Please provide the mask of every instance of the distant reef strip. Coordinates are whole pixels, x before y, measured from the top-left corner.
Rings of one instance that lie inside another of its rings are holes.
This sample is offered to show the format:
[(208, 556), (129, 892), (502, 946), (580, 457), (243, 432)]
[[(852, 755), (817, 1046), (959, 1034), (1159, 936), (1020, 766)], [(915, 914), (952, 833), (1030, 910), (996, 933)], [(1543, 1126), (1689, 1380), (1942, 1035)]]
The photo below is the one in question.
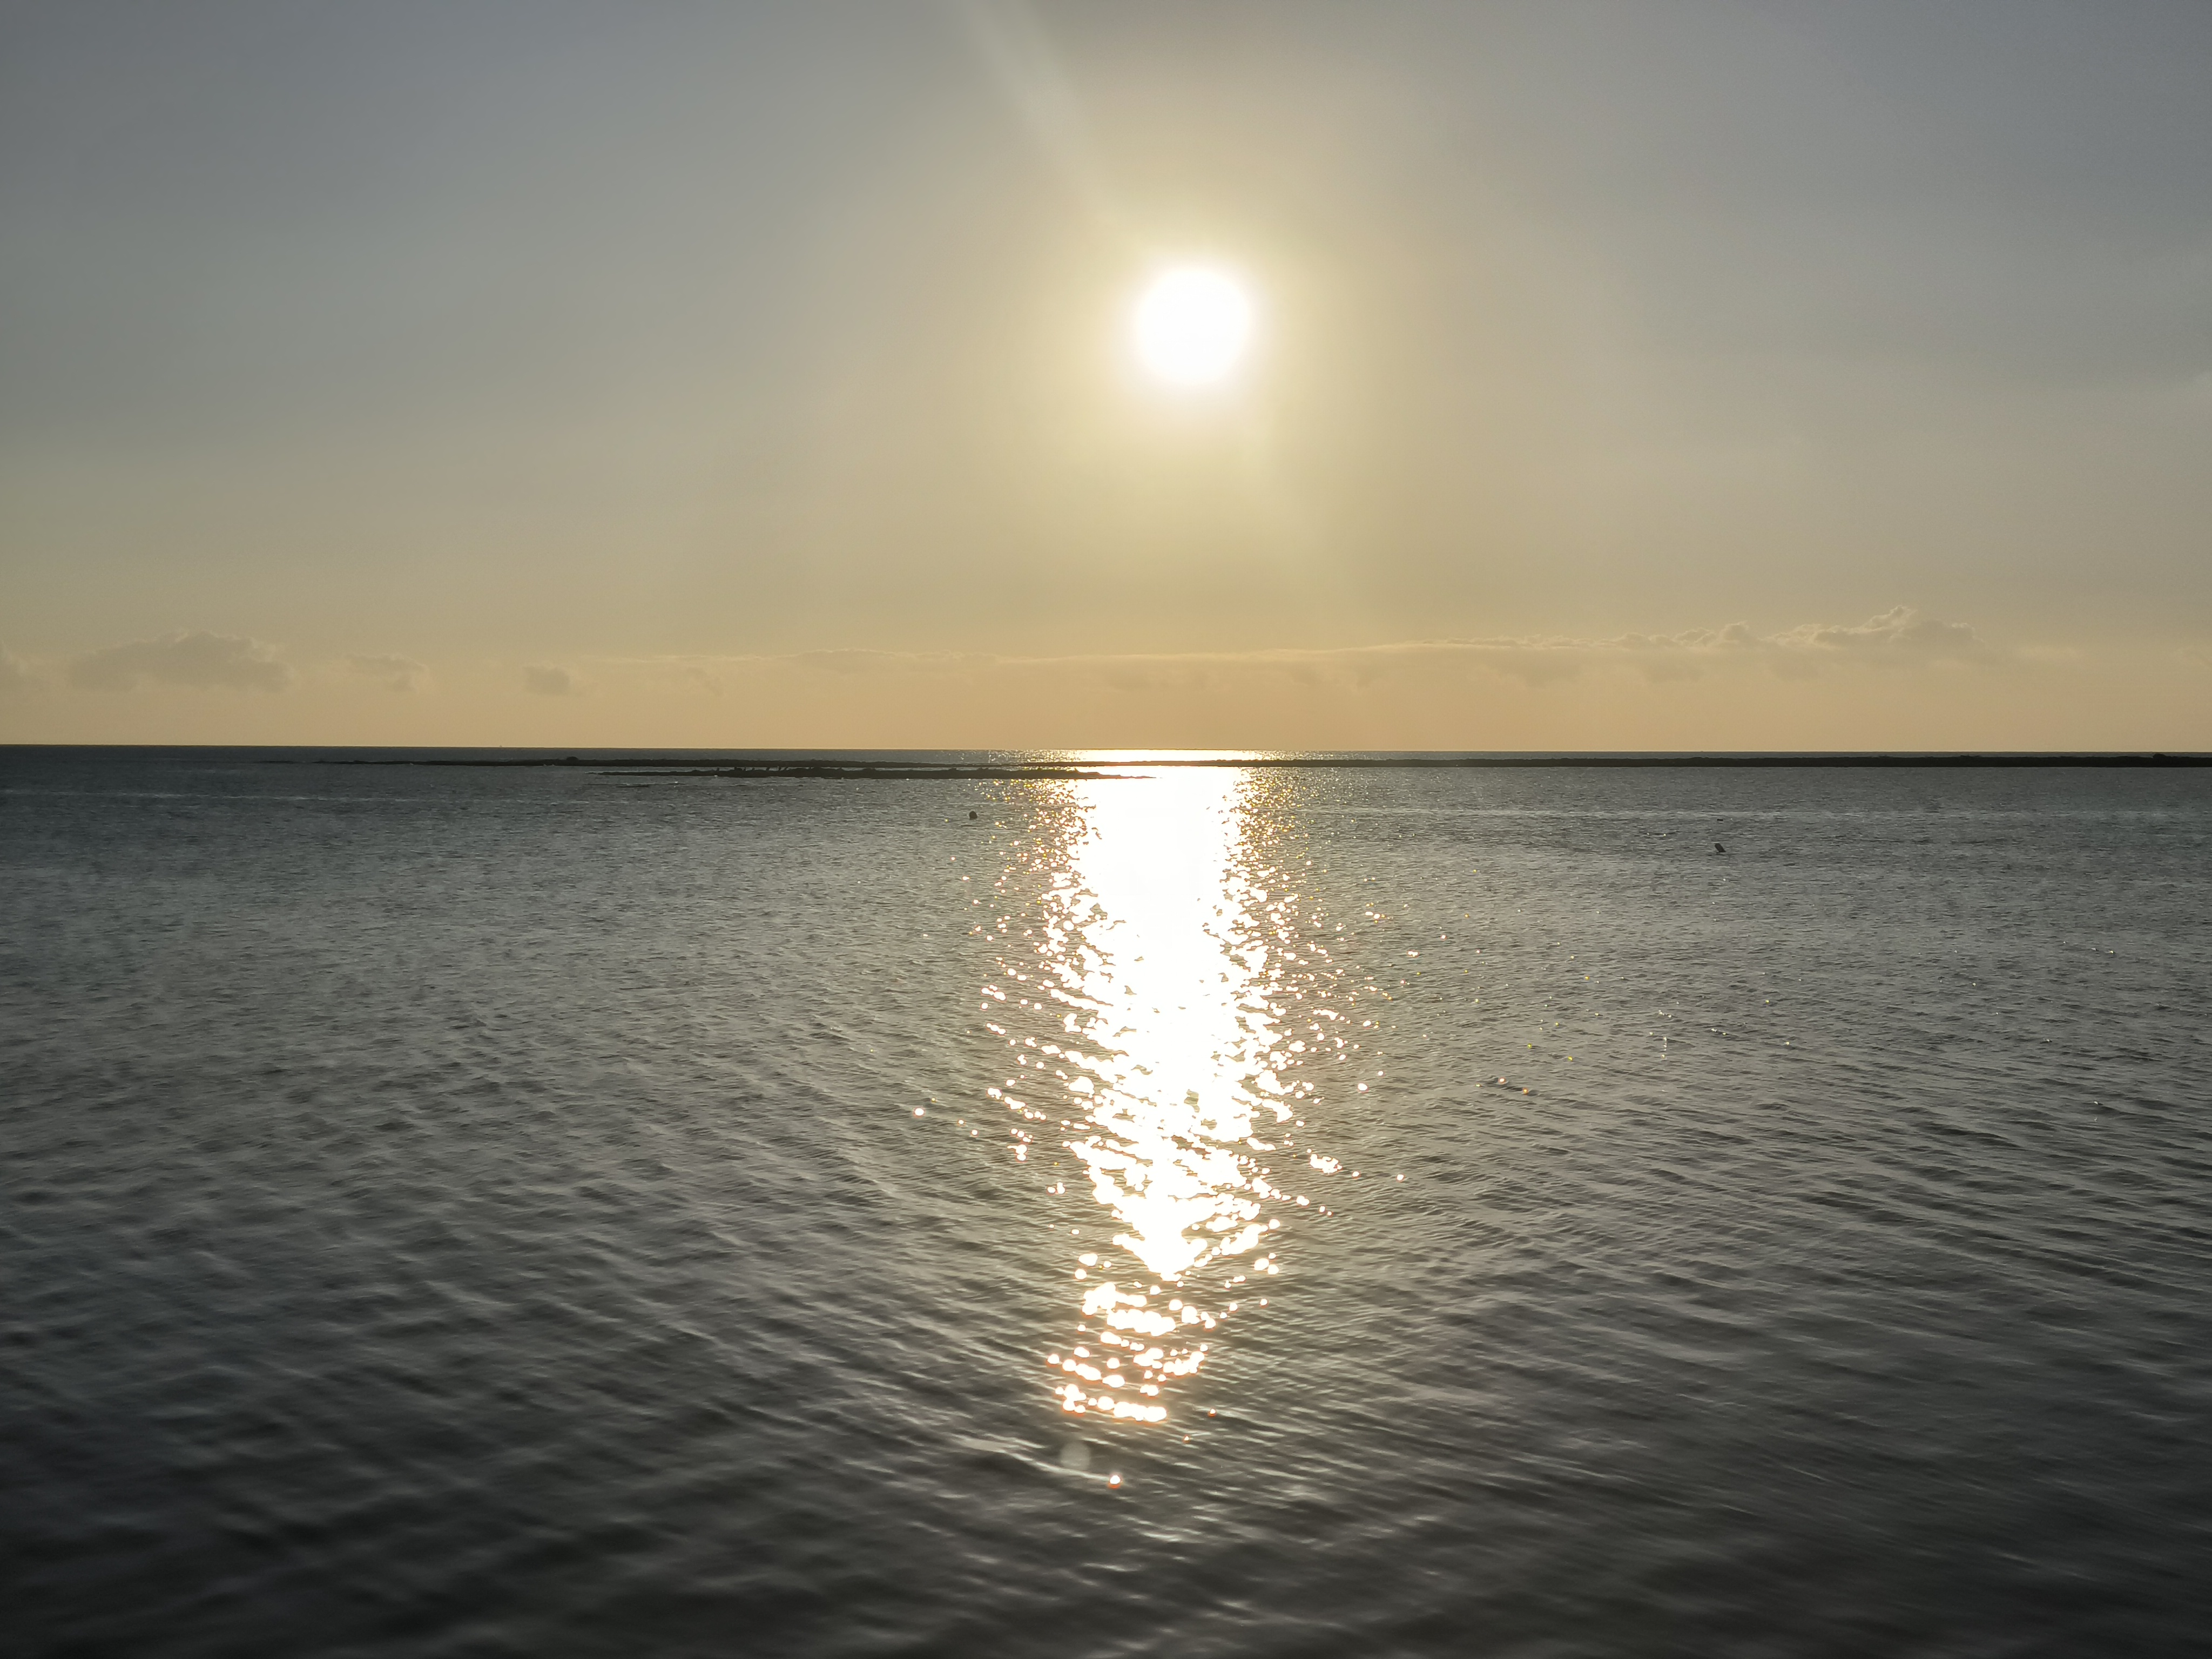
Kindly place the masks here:
[(988, 765), (840, 765), (808, 763), (667, 768), (648, 763), (634, 767), (621, 763), (598, 763), (601, 775), (635, 777), (712, 777), (748, 779), (815, 779), (843, 781), (999, 780), (1081, 780), (1115, 781), (1127, 775), (1055, 766)]
[(2212, 767), (2212, 755), (2187, 753), (1960, 753), (1327, 755), (1132, 758), (1076, 764), (1045, 763), (866, 762), (815, 757), (782, 762), (727, 762), (709, 757), (619, 757), (601, 755), (319, 757), (289, 763), (338, 765), (578, 769), (623, 776), (871, 781), (952, 780), (1018, 781), (1109, 781), (1127, 776), (1132, 769), (1189, 768), (1281, 769), (1972, 769), (2006, 768), (2190, 769)]
[(374, 758), (316, 757), (298, 763), (337, 765), (496, 768), (555, 768), (592, 770), (609, 776), (861, 781), (988, 780), (1079, 780), (1117, 781), (1127, 775), (1057, 765), (924, 763), (914, 764), (817, 762), (727, 764), (714, 761), (674, 758), (568, 757), (490, 758), (408, 757)]

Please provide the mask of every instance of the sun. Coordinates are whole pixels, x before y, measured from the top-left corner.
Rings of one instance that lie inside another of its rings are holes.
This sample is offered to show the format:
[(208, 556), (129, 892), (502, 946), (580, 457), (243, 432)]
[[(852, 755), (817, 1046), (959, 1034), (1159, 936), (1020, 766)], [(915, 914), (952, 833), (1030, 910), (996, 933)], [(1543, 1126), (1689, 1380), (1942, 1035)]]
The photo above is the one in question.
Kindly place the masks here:
[(1133, 337), (1139, 361), (1154, 376), (1176, 387), (1200, 388), (1219, 384), (1230, 377), (1247, 354), (1254, 331), (1255, 307), (1247, 287), (1231, 273), (1212, 266), (1184, 265), (1168, 269), (1154, 277), (1137, 301), (1132, 317)]

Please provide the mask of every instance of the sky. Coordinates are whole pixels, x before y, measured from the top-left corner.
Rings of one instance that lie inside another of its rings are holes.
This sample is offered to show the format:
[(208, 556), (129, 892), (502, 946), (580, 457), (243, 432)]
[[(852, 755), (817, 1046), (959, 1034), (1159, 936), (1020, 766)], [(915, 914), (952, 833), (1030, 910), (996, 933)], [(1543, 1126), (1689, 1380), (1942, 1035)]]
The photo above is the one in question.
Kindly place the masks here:
[[(739, 3), (0, 2), (0, 741), (63, 742), (1503, 749), (2212, 748), (2212, 9), (2200, 1), (1431, 3)], [(1255, 304), (1253, 346), (1226, 383), (1192, 392), (1146, 377), (1130, 348), (1131, 311), (1151, 276), (1193, 260), (1235, 274)]]

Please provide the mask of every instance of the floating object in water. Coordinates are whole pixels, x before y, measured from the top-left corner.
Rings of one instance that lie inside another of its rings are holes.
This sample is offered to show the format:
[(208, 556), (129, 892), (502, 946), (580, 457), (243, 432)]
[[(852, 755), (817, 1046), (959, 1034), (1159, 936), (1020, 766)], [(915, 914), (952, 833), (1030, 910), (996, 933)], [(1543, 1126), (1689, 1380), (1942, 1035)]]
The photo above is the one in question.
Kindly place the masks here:
[(1726, 850), (1723, 845), (1717, 842), (1714, 845), (1716, 854), (1724, 854)]

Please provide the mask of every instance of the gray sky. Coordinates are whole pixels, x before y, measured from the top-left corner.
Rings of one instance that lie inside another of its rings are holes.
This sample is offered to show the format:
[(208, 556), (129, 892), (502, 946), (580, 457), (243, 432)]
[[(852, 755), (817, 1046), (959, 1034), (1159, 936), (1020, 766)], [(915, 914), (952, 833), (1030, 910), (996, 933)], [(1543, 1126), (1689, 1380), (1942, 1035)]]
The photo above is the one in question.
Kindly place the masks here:
[[(2191, 4), (882, 5), (70, 4), (0, 6), (0, 736), (19, 738), (1387, 744), (2212, 744), (2212, 9)], [(1123, 319), (1148, 270), (1193, 256), (1243, 272), (1261, 307), (1258, 351), (1228, 392), (1181, 401), (1131, 377)]]

